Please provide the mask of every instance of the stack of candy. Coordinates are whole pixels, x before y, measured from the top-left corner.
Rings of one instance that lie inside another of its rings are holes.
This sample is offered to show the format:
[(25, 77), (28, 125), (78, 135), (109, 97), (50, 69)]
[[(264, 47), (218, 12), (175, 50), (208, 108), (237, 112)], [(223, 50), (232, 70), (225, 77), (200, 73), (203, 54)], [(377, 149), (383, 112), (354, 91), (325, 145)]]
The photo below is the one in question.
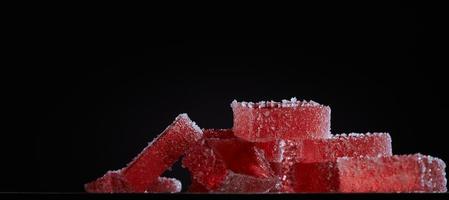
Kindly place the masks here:
[(136, 192), (161, 193), (171, 193), (180, 192), (182, 188), (178, 179), (162, 177), (163, 173), (181, 158), (183, 167), (188, 169), (191, 175), (191, 184), (188, 188), (187, 192), (216, 193), (281, 193), (304, 192), (447, 192), (446, 184), (445, 163), (440, 159), (420, 154), (406, 155), (392, 155), (391, 136), (387, 133), (345, 134), (330, 134), (330, 107), (311, 101), (298, 101), (293, 98), (282, 102), (262, 101), (257, 103), (232, 101), (231, 105), (234, 115), (234, 125), (232, 129), (201, 129), (184, 114), (179, 115), (172, 124), (147, 146), (135, 159), (122, 169), (108, 172), (102, 177), (85, 185), (85, 191), (96, 193), (132, 193)]

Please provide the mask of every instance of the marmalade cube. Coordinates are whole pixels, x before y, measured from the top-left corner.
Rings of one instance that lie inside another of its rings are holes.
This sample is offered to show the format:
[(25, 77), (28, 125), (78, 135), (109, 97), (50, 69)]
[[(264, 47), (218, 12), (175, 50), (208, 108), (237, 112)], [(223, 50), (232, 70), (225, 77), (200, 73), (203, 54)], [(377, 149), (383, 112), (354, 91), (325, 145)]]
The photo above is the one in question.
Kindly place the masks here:
[(250, 143), (236, 138), (232, 139), (225, 139), (211, 138), (205, 140), (199, 145), (191, 149), (184, 158), (182, 162), (184, 167), (188, 168), (193, 179), (204, 187), (207, 191), (214, 192), (265, 192), (271, 189), (277, 181), (271, 169), (262, 152)]
[(330, 107), (321, 105), (312, 101), (298, 101), (293, 97), (290, 101), (284, 100), (281, 102), (268, 102), (262, 101), (257, 103), (247, 102), (238, 102), (234, 100), (231, 105), (233, 111), (234, 119), (233, 131), (236, 136), (248, 141), (257, 142), (271, 141), (278, 139), (287, 139), (294, 140), (299, 139), (326, 138), (330, 137), (330, 117), (331, 111)]
[(301, 162), (315, 162), (334, 161), (340, 157), (376, 156), (380, 155), (385, 156), (392, 156), (391, 138), (388, 133), (372, 133), (360, 134), (352, 133), (350, 134), (345, 134), (335, 135), (330, 138), (322, 139), (305, 140), (301, 142), (300, 148), (298, 148), (297, 158), (296, 159)]

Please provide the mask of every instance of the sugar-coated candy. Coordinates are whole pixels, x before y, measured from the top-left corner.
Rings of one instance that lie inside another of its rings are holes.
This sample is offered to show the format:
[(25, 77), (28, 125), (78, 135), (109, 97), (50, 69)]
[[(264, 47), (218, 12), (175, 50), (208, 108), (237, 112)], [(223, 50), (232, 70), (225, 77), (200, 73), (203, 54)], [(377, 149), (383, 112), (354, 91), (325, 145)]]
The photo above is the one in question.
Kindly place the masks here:
[(225, 139), (211, 138), (205, 140), (199, 145), (191, 149), (184, 158), (182, 162), (184, 167), (188, 168), (193, 178), (207, 190), (211, 192), (235, 192), (237, 185), (241, 192), (265, 192), (272, 188), (276, 183), (276, 179), (270, 167), (268, 162), (265, 158), (263, 152), (258, 149), (248, 142), (236, 138), (230, 139)]
[(445, 175), (445, 163), (441, 159), (420, 154), (413, 155), (368, 157), (348, 158), (345, 157), (337, 159), (337, 164), (339, 175), (340, 184), (339, 189), (340, 192), (447, 192), (447, 181)]
[(380, 155), (387, 156), (392, 155), (391, 138), (388, 133), (370, 133), (362, 134), (353, 133), (347, 134), (334, 135), (330, 138), (303, 140), (295, 158), (301, 162), (313, 162), (334, 161), (340, 157), (376, 156)]
[(147, 190), (146, 192), (151, 193), (177, 193), (181, 191), (182, 187), (182, 185), (180, 181), (174, 178), (160, 177), (158, 177), (156, 184), (151, 185)]
[(108, 171), (106, 174), (99, 178), (95, 180), (84, 185), (85, 191), (91, 193), (126, 193), (131, 191), (129, 187), (130, 186), (127, 186), (119, 170), (116, 171)]
[(412, 155), (388, 156), (375, 156), (345, 157), (339, 158), (335, 161), (330, 161), (310, 163), (304, 163), (300, 162), (294, 165), (293, 170), (293, 188), (295, 192), (447, 192), (446, 186), (447, 182), (445, 176), (445, 163), (440, 159), (420, 154)]
[(127, 167), (123, 169), (123, 176), (129, 186), (136, 192), (143, 192), (152, 185), (152, 183), (156, 181), (159, 176), (176, 162), (185, 152), (188, 149), (195, 144), (198, 140), (202, 138), (202, 131), (194, 122), (190, 120), (187, 114), (180, 114), (171, 125), (170, 125), (141, 152)]
[[(253, 145), (264, 152), (265, 158), (270, 162), (280, 162), (283, 158), (283, 153), (285, 146), (285, 141), (281, 139), (276, 139), (276, 140), (264, 142), (255, 142), (249, 143), (251, 142), (244, 143), (249, 145)], [(234, 134), (232, 130), (233, 129), (203, 129), (203, 132), (204, 138), (233, 139), (238, 139)]]
[[(128, 186), (121, 173), (120, 170), (115, 171), (109, 171), (102, 177), (96, 180), (89, 183), (85, 184), (85, 188), (86, 192), (93, 193), (129, 193), (133, 192), (132, 187)], [(158, 177), (156, 181), (148, 188), (143, 192), (148, 193), (173, 193), (180, 192), (182, 187), (181, 183), (179, 180), (172, 178)]]
[(257, 103), (247, 102), (238, 102), (234, 100), (231, 105), (233, 111), (234, 119), (233, 131), (236, 136), (246, 140), (255, 142), (270, 141), (278, 139), (299, 139), (322, 138), (330, 137), (330, 117), (331, 111), (330, 107), (321, 105), (312, 101), (298, 101), (293, 97), (290, 101), (284, 100), (281, 102), (268, 102), (262, 101)]

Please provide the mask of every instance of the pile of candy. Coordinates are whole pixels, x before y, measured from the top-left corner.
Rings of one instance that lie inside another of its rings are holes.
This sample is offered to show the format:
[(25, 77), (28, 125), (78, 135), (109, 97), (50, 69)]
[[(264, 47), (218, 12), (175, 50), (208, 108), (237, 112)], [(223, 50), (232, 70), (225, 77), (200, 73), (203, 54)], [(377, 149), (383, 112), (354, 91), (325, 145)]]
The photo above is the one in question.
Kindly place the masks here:
[(234, 124), (232, 129), (201, 129), (185, 114), (181, 114), (131, 162), (124, 168), (114, 171), (109, 171), (102, 177), (85, 185), (86, 192), (105, 193), (118, 193), (139, 192), (158, 193), (165, 192), (172, 193), (181, 191), (181, 182), (173, 178), (160, 177), (164, 172), (180, 159), (184, 167), (190, 172), (192, 184), (188, 188), (188, 192), (258, 193), (309, 192), (446, 192), (445, 163), (440, 159), (419, 154), (407, 155), (392, 155), (391, 138), (388, 133), (344, 134), (334, 135), (330, 134), (330, 107), (311, 101), (298, 101), (293, 97), (290, 101), (284, 100), (282, 102), (264, 101), (258, 103), (233, 101), (231, 105), (234, 115)]

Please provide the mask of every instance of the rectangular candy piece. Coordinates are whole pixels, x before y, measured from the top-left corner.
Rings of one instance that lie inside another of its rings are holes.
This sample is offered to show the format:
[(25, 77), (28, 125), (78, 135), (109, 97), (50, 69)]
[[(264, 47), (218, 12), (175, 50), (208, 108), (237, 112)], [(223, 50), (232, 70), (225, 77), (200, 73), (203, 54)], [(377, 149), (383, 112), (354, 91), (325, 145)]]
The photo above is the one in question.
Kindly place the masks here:
[(298, 101), (293, 97), (290, 101), (284, 100), (281, 102), (268, 102), (262, 101), (257, 103), (247, 102), (237, 102), (235, 99), (231, 104), (234, 117), (234, 122), (233, 131), (236, 136), (249, 141), (256, 142), (271, 141), (277, 139), (289, 139), (294, 140), (299, 139), (326, 138), (330, 137), (330, 115), (331, 111), (330, 107), (321, 105), (312, 101)]
[(283, 153), (283, 157), (280, 163), (270, 163), (272, 168), (274, 172), (279, 178), (279, 182), (276, 186), (275, 190), (272, 192), (288, 192), (286, 193), (294, 192), (292, 186), (293, 182), (291, 174), (291, 171), (293, 166), (297, 161), (297, 153), (302, 144), (302, 141), (289, 140), (285, 140), (285, 145)]
[(158, 177), (156, 184), (154, 184), (148, 188), (146, 192), (151, 193), (176, 193), (181, 192), (182, 186), (181, 182), (178, 180), (174, 178)]
[(339, 181), (338, 170), (336, 167), (336, 161), (330, 161), (328, 162), (302, 163), (303, 162), (298, 163), (293, 166), (291, 177), (292, 178), (291, 185), (294, 192), (337, 192), (339, 188)]
[(273, 178), (260, 178), (258, 177), (235, 173), (230, 171), (228, 175), (222, 185), (217, 189), (212, 192), (233, 193), (264, 193), (269, 192), (273, 188), (277, 181)]
[(445, 163), (440, 159), (418, 154), (413, 155), (392, 156), (360, 157), (347, 157), (339, 158), (335, 161), (311, 163), (296, 163), (293, 169), (293, 178), (294, 182), (293, 187), (294, 191), (299, 192), (446, 192)]
[(191, 148), (186, 154), (182, 160), (182, 166), (188, 169), (190, 173), (193, 180), (199, 183), (205, 187), (207, 191), (213, 190), (219, 187), (225, 179), (228, 173), (228, 170), (223, 160), (217, 156), (213, 149), (210, 148), (206, 142), (206, 140), (202, 140), (199, 144)]
[(413, 155), (392, 156), (384, 157), (371, 157), (349, 158), (341, 158), (337, 159), (337, 164), (339, 175), (340, 184), (339, 189), (340, 192), (447, 192), (447, 181), (445, 175), (445, 163), (440, 159), (420, 154)]
[(350, 134), (345, 134), (335, 135), (330, 138), (322, 139), (305, 140), (301, 142), (302, 144), (298, 150), (296, 157), (297, 161), (304, 162), (315, 162), (334, 161), (340, 157), (376, 156), (380, 155), (383, 156), (392, 156), (391, 138), (388, 133), (374, 133), (360, 134), (352, 133)]
[[(183, 166), (189, 170), (193, 179), (205, 187), (209, 192), (235, 192), (239, 190), (241, 192), (266, 192), (274, 186), (276, 180), (271, 169), (262, 152), (249, 143), (236, 138), (234, 139), (223, 139), (211, 138), (205, 140), (199, 145), (191, 149), (183, 159)], [(233, 187), (239, 187), (233, 189)]]
[(109, 171), (102, 177), (98, 178), (98, 179), (84, 185), (85, 191), (91, 193), (126, 193), (130, 192), (130, 189), (126, 184), (121, 175), (119, 170), (115, 171)]
[[(264, 151), (265, 158), (270, 162), (281, 162), (281, 161), (283, 157), (283, 152), (285, 147), (285, 143), (284, 140), (276, 139), (276, 140), (264, 142), (253, 142), (252, 144), (259, 149), (263, 151)], [(237, 139), (232, 130), (233, 129), (203, 129), (203, 137), (206, 138), (229, 139)]]
[[(120, 170), (115, 171), (109, 171), (102, 177), (96, 180), (89, 183), (85, 184), (85, 191), (91, 193), (130, 193), (134, 191), (129, 187), (123, 178)], [(143, 192), (150, 193), (173, 193), (181, 191), (181, 183), (179, 180), (172, 178), (158, 177), (156, 181), (146, 190)]]
[(133, 192), (144, 192), (155, 182), (156, 182), (159, 176), (176, 162), (188, 149), (199, 141), (202, 137), (202, 131), (194, 122), (190, 120), (187, 114), (180, 114), (171, 125), (170, 125), (156, 138), (130, 163), (122, 171), (124, 179), (131, 188)]

